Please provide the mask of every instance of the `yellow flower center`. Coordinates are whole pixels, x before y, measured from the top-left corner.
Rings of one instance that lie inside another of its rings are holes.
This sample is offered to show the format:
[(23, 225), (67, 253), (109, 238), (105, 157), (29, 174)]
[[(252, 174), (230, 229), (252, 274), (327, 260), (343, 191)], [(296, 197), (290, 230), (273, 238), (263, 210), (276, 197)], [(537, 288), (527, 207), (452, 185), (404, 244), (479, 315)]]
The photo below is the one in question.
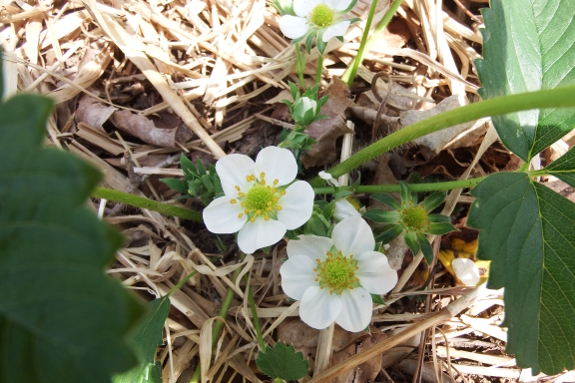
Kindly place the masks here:
[(319, 27), (326, 27), (332, 24), (334, 17), (333, 11), (325, 4), (320, 4), (315, 6), (311, 12), (309, 20), (314, 24)]
[(359, 279), (355, 276), (355, 272), (358, 268), (357, 261), (353, 259), (353, 255), (348, 256), (350, 257), (343, 256), (341, 251), (337, 252), (334, 247), (331, 251), (326, 253), (327, 257), (323, 262), (318, 259), (316, 260), (317, 266), (314, 270), (317, 274), (317, 278), (315, 279), (319, 284), (321, 288), (328, 288), (331, 295), (334, 291), (338, 294), (342, 294), (343, 291), (349, 289), (359, 286)]
[(277, 212), (283, 209), (278, 203), (281, 196), (285, 195), (285, 190), (279, 190), (276, 186), (279, 182), (276, 178), (271, 185), (267, 184), (265, 178), (265, 174), (263, 171), (258, 179), (253, 175), (246, 176), (246, 180), (251, 183), (251, 187), (245, 193), (237, 184), (235, 187), (238, 193), (237, 199), (231, 199), (229, 203), (234, 204), (239, 202), (244, 211), (238, 214), (239, 219), (247, 215), (249, 222), (253, 223), (258, 216), (262, 216), (267, 222), (270, 218), (277, 219)]
[(404, 208), (401, 212), (403, 222), (406, 227), (415, 231), (424, 229), (428, 222), (428, 214), (423, 206), (419, 205), (415, 206)]

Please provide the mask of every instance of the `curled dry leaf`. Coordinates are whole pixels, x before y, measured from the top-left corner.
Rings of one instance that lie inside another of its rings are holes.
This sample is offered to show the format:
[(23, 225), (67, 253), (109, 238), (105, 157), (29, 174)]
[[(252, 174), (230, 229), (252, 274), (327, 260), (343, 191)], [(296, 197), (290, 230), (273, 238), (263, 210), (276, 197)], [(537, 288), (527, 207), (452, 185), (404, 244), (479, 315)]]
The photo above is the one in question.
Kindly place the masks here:
[(320, 114), (328, 116), (328, 119), (316, 121), (310, 125), (307, 129), (309, 136), (317, 141), (306, 153), (302, 158), (302, 162), (306, 168), (316, 166), (320, 166), (332, 163), (336, 160), (336, 140), (341, 136), (352, 131), (346, 125), (344, 117), (347, 109), (354, 104), (348, 97), (350, 92), (345, 83), (335, 77), (325, 93), (329, 95), (329, 99), (322, 109)]
[(83, 95), (78, 102), (78, 106), (75, 115), (76, 123), (84, 123), (95, 130), (106, 132), (102, 126), (111, 116), (117, 109), (111, 106), (104, 105), (89, 95)]
[(149, 144), (164, 147), (177, 148), (176, 142), (183, 143), (187, 141), (192, 135), (190, 131), (182, 124), (180, 119), (175, 116), (165, 112), (160, 114), (160, 116), (150, 118), (124, 110), (115, 112), (111, 117), (110, 120), (116, 127), (136, 137)]

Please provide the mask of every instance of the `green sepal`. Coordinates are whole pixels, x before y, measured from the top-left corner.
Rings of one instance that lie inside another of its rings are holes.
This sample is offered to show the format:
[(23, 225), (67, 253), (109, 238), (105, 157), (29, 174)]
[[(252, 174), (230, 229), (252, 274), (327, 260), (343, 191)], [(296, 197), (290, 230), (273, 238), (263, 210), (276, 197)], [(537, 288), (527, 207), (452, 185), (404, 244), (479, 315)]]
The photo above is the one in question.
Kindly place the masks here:
[(373, 303), (376, 304), (385, 304), (381, 296), (382, 295), (370, 293), (372, 300)]
[(387, 194), (380, 193), (376, 193), (370, 197), (380, 202), (397, 210), (401, 209), (401, 207), (399, 203), (392, 197)]
[(409, 231), (411, 232), (404, 233), (404, 238), (405, 242), (412, 252), (415, 257), (418, 253), (420, 249), (420, 244), (418, 243), (416, 233), (413, 231)]
[(326, 205), (322, 212), (323, 216), (328, 220), (333, 216), (335, 209), (335, 201), (332, 201)]
[(398, 222), (401, 218), (400, 219), (400, 214), (396, 211), (387, 211), (379, 209), (372, 209), (363, 214), (363, 218), (368, 218), (375, 222), (382, 223), (398, 224)]
[(383, 244), (389, 243), (390, 242), (396, 238), (402, 233), (403, 229), (401, 226), (397, 225), (392, 228), (383, 232), (375, 237), (376, 242), (380, 242)]
[(343, 14), (347, 13), (353, 9), (353, 8), (356, 4), (358, 0), (353, 0), (345, 10), (341, 11), (341, 14)]
[(439, 191), (434, 193), (422, 202), (423, 206), (424, 206), (426, 211), (429, 212), (433, 211), (435, 208), (442, 204), (446, 197), (447, 193), (443, 191)]
[(442, 214), (429, 214), (428, 217), (428, 221), (432, 223), (450, 223), (451, 221), (450, 217)]
[(429, 266), (431, 264), (433, 260), (433, 250), (431, 245), (424, 234), (420, 232), (417, 233), (417, 238), (421, 248), (423, 254)]
[(428, 232), (429, 234), (438, 235), (442, 235), (457, 230), (452, 224), (445, 222), (438, 222), (436, 223), (430, 223)]
[(402, 204), (409, 204), (409, 202), (413, 200), (411, 193), (409, 190), (409, 187), (407, 183), (403, 181), (400, 181), (400, 191)]
[(180, 157), (180, 165), (184, 173), (184, 177), (195, 176), (199, 176), (199, 174), (196, 169), (196, 168), (192, 162), (182, 153)]
[(314, 32), (313, 32), (309, 34), (306, 39), (305, 46), (306, 51), (309, 55), (311, 52), (311, 48), (315, 34)]
[(326, 47), (327, 45), (327, 43), (323, 41), (323, 31), (318, 31), (316, 41), (316, 47), (321, 55), (323, 55)]

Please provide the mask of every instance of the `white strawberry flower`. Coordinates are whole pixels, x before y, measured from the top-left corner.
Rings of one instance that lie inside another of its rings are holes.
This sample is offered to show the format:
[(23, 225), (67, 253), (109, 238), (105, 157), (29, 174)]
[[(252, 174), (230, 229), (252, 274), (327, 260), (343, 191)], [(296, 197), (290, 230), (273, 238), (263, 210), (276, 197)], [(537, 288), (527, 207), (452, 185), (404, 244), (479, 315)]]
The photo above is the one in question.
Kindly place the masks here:
[(294, 156), (289, 150), (276, 147), (267, 147), (260, 151), (255, 162), (245, 155), (231, 154), (219, 160), (215, 165), (225, 196), (215, 199), (204, 209), (203, 220), (209, 231), (219, 234), (226, 234), (238, 232), (238, 245), (243, 252), (252, 253), (258, 249), (272, 245), (280, 241), (288, 230), (296, 229), (308, 221), (312, 213), (315, 194), (311, 186), (305, 181), (294, 181), (297, 174), (297, 164)]
[(281, 17), (279, 24), (282, 33), (287, 37), (298, 41), (310, 33), (317, 33), (318, 38), (326, 43), (333, 37), (343, 36), (347, 30), (352, 20), (342, 20), (341, 16), (349, 11), (355, 4), (357, 0), (293, 0), (293, 10), (295, 15), (286, 14)]
[(301, 301), (299, 311), (301, 319), (312, 328), (323, 329), (335, 322), (347, 331), (356, 332), (365, 329), (371, 321), (373, 303), (370, 293), (381, 294), (389, 292), (397, 283), (397, 273), (389, 266), (387, 258), (383, 253), (374, 251), (375, 241), (369, 225), (360, 217), (351, 217), (343, 220), (334, 227), (331, 238), (308, 235), (300, 235), (298, 240), (289, 240), (287, 247), (288, 260), (280, 267), (283, 291), (290, 297)]

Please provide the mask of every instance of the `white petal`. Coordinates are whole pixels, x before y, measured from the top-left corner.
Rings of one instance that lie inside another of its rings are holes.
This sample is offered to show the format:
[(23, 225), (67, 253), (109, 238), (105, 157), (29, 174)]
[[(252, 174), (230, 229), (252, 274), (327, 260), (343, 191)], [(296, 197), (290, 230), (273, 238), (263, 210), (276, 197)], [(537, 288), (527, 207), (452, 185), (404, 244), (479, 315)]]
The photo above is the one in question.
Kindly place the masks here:
[(289, 15), (285, 15), (280, 18), (279, 25), (281, 32), (287, 37), (291, 39), (296, 39), (301, 37), (307, 33), (309, 27), (307, 18), (300, 17)]
[(455, 273), (457, 277), (460, 281), (466, 285), (471, 286), (475, 286), (480, 280), (479, 270), (474, 261), (470, 259), (466, 258), (455, 258), (452, 262), (452, 266)]
[(305, 292), (301, 300), (301, 303), (299, 309), (300, 319), (312, 328), (323, 329), (331, 325), (340, 314), (342, 309), (342, 305), (340, 297), (338, 294), (330, 294), (328, 289), (322, 289), (318, 286), (310, 286)]
[(247, 222), (239, 232), (238, 237), (238, 245), (243, 252), (248, 254), (252, 253), (258, 249), (272, 245), (280, 241), (283, 237), (286, 231), (285, 225), (278, 221), (271, 219), (266, 222), (262, 216), (253, 222)]
[(300, 99), (303, 104), (303, 109), (304, 113), (308, 111), (309, 110), (313, 110), (315, 111), (317, 107), (317, 102), (307, 97), (301, 97)]
[(397, 283), (398, 277), (397, 272), (390, 267), (386, 256), (379, 252), (372, 251), (361, 254), (358, 258), (358, 266), (359, 268), (355, 275), (359, 280), (359, 284), (371, 293), (378, 294), (384, 294), (390, 291)]
[(236, 184), (241, 190), (245, 192), (249, 184), (245, 177), (254, 174), (255, 163), (252, 159), (244, 155), (236, 154), (232, 154), (218, 160), (216, 164), (216, 170), (221, 181), (223, 190), (226, 196), (233, 197), (237, 196), (237, 191), (235, 188)]
[(288, 260), (284, 262), (280, 269), (281, 279), (281, 285), (283, 290), (289, 297), (297, 300), (301, 300), (305, 292), (309, 287), (318, 285), (318, 282), (314, 282), (317, 275), (313, 270), (316, 264), (312, 259), (306, 256), (301, 255), (289, 258)]
[(324, 42), (328, 42), (332, 37), (339, 36), (344, 36), (350, 24), (350, 21), (346, 20), (334, 25), (329, 26), (325, 31), (323, 35), (323, 40)]
[(336, 318), (336, 323), (346, 330), (352, 332), (356, 332), (364, 330), (370, 323), (372, 315), (372, 299), (369, 293), (363, 288), (359, 287), (351, 290), (344, 290), (341, 295), (342, 307), (340, 315)]
[(349, 7), (349, 6), (352, 2), (352, 0), (330, 0), (330, 4), (328, 4), (332, 10), (336, 11), (334, 12), (339, 12), (343, 11)]
[(293, 9), (296, 15), (302, 17), (306, 17), (310, 14), (314, 7), (320, 4), (324, 3), (324, 1), (322, 0), (294, 0), (293, 3)]
[(255, 166), (256, 178), (260, 179), (260, 175), (263, 171), (265, 174), (265, 181), (269, 184), (278, 179), (277, 187), (288, 184), (294, 180), (297, 174), (298, 169), (296, 160), (292, 152), (286, 149), (270, 146), (261, 150), (257, 156)]
[(289, 231), (295, 229), (306, 223), (311, 217), (313, 210), (313, 203), (315, 195), (312, 187), (306, 181), (296, 181), (285, 190), (285, 195), (279, 199), (278, 204), (283, 208), (277, 213), (278, 220), (284, 224)]
[(346, 199), (343, 199), (336, 201), (335, 206), (334, 216), (337, 221), (340, 221), (346, 218), (353, 217), (361, 217), (361, 215), (350, 202)]
[(313, 260), (320, 259), (322, 262), (326, 257), (326, 253), (330, 250), (333, 245), (333, 242), (330, 238), (313, 235), (300, 235), (297, 240), (289, 240), (287, 246), (287, 253), (289, 258), (297, 256), (306, 256)]
[(351, 217), (343, 220), (334, 227), (332, 234), (332, 238), (334, 241), (335, 247), (347, 256), (352, 254), (356, 256), (374, 250), (375, 242), (371, 229), (365, 220), (360, 217)]
[(238, 215), (244, 211), (243, 210), (239, 203), (232, 204), (230, 203), (231, 197), (225, 196), (214, 200), (203, 210), (203, 217), (204, 223), (210, 232), (220, 234), (225, 234), (234, 233), (240, 230), (244, 225), (248, 217), (243, 213), (241, 219)]
[(320, 178), (321, 178), (327, 181), (334, 186), (338, 187), (339, 185), (340, 187), (339, 183), (331, 174), (324, 171), (320, 171), (318, 174)]

